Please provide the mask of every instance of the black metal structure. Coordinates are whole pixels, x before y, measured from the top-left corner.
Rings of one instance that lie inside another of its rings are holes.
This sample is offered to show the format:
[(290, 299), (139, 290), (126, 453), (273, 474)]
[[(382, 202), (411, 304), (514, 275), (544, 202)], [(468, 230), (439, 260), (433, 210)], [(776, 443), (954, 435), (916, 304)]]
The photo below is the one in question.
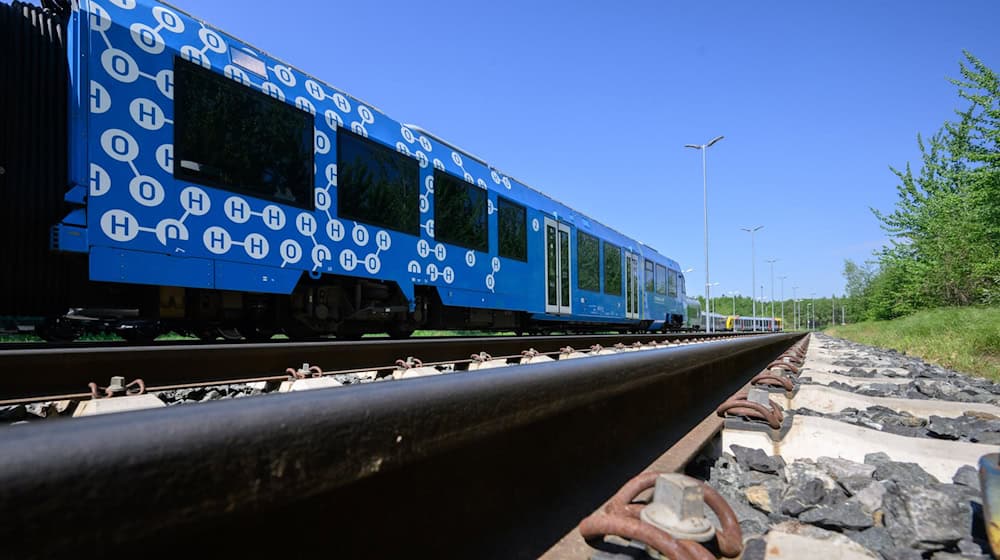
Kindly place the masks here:
[(801, 335), (777, 334), (527, 366), (127, 413), (5, 428), (0, 435), (0, 538), (5, 553), (14, 557), (51, 556), (66, 552), (121, 556), (221, 550), (233, 554), (298, 556), (321, 549), (333, 557), (381, 557), (393, 554), (439, 557), (536, 557), (613, 492), (619, 482), (643, 467)]
[(327, 371), (392, 366), (396, 360), (413, 356), (427, 363), (469, 359), (471, 354), (485, 352), (497, 357), (515, 355), (532, 348), (540, 352), (557, 352), (566, 345), (583, 350), (598, 344), (606, 346), (622, 343), (697, 339), (712, 335), (695, 333), (670, 335), (604, 335), (417, 339), (405, 340), (375, 339), (351, 342), (340, 341), (239, 344), (170, 344), (145, 347), (120, 345), (91, 347), (73, 344), (56, 347), (6, 349), (0, 348), (0, 395), (0, 400), (25, 397), (87, 392), (87, 384), (92, 381), (105, 384), (112, 375), (143, 379), (147, 386), (154, 386), (280, 375), (289, 367), (298, 367), (304, 363), (319, 365)]

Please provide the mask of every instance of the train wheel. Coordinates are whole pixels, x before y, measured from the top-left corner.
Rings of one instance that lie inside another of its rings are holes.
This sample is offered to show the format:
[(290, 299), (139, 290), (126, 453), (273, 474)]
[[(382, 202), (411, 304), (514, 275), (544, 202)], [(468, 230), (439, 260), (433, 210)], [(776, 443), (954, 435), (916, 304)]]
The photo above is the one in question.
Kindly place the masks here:
[(38, 336), (47, 342), (54, 343), (65, 343), (72, 342), (80, 336), (81, 332), (73, 326), (67, 324), (62, 320), (57, 319), (45, 321), (45, 323), (36, 327), (35, 332)]
[(217, 329), (213, 328), (209, 329), (200, 330), (195, 334), (201, 341), (208, 342), (212, 342), (216, 341), (219, 335)]
[(240, 329), (240, 331), (245, 336), (248, 341), (255, 342), (264, 342), (268, 341), (276, 334), (276, 330), (271, 328), (252, 326), (248, 326)]
[(397, 325), (389, 328), (387, 332), (391, 338), (396, 339), (405, 339), (411, 337), (415, 329), (407, 325)]
[(219, 335), (226, 341), (231, 342), (241, 341), (244, 337), (240, 330), (236, 328), (230, 327), (220, 327), (218, 330)]
[(146, 322), (133, 322), (120, 325), (114, 332), (128, 343), (135, 344), (151, 344), (161, 333), (161, 329), (157, 324)]

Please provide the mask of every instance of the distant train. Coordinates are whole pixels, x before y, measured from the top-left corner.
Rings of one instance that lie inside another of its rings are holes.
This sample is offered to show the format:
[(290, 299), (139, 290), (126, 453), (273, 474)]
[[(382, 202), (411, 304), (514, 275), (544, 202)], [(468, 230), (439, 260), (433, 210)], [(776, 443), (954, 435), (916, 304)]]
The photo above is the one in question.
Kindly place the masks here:
[(766, 332), (770, 331), (777, 332), (783, 330), (783, 322), (781, 318), (773, 317), (752, 317), (700, 312), (700, 306), (697, 300), (690, 301), (694, 298), (689, 298), (689, 312), (684, 326), (691, 330), (707, 330), (706, 327), (711, 321), (712, 331), (719, 332), (727, 331), (740, 332)]
[(672, 329), (682, 327), (686, 314), (685, 278), (677, 263), (650, 247), (580, 213), (421, 128), (391, 119), (378, 109), (175, 8), (149, 0), (44, 1), (45, 10), (24, 3), (0, 4), (1, 59), (0, 145), (10, 157), (0, 163), (5, 197), (0, 236), (7, 271), (0, 281), (0, 318), (10, 327), (34, 327), (47, 340), (70, 340), (87, 331), (113, 332), (133, 341), (149, 340), (169, 329), (214, 338), (265, 340), (280, 331), (295, 339), (329, 335), (350, 338), (377, 331), (403, 338), (418, 328), (505, 330), (520, 332)]

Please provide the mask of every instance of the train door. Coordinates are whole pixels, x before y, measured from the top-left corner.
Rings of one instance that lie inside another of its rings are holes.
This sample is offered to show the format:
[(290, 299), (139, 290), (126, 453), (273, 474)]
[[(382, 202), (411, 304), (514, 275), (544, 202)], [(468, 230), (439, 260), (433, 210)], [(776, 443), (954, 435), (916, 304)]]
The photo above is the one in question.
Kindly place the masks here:
[(570, 275), (570, 227), (566, 224), (560, 223), (548, 218), (544, 219), (546, 248), (545, 257), (546, 297), (546, 312), (560, 314), (571, 314), (570, 293), (571, 280)]
[(626, 318), (631, 319), (639, 319), (639, 299), (639, 262), (638, 255), (626, 251), (626, 256), (625, 260), (626, 266)]

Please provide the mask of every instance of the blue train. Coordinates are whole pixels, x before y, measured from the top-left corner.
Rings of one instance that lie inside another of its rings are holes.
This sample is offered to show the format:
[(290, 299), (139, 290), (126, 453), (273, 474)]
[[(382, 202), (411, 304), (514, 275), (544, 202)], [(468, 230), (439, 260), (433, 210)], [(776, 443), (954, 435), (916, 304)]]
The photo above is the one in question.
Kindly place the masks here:
[(675, 261), (545, 195), (417, 126), (397, 122), (374, 107), (171, 6), (147, 0), (49, 1), (44, 10), (24, 4), (0, 5), (0, 32), (6, 69), (3, 138), (13, 157), (2, 163), (9, 196), (1, 238), (14, 274), (4, 274), (2, 317), (42, 317), (36, 331), (49, 340), (70, 340), (86, 330), (114, 331), (130, 340), (148, 340), (168, 329), (206, 337), (266, 339), (281, 331), (296, 339), (335, 334), (349, 339), (372, 331), (405, 337), (419, 327), (544, 332), (559, 330), (662, 330), (682, 327), (686, 314), (685, 279)]

